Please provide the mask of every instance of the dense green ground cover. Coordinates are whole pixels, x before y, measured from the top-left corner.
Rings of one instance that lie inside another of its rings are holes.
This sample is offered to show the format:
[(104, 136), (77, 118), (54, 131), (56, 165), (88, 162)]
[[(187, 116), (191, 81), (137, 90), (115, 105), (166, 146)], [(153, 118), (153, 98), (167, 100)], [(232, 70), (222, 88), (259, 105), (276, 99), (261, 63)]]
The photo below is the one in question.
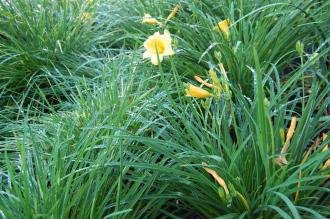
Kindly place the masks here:
[[(330, 164), (329, 135), (330, 85), (330, 4), (329, 0), (264, 1), (254, 0), (221, 1), (205, 0), (122, 0), (57, 0), (1, 0), (0, 8), (0, 218), (229, 218), (330, 218)], [(145, 12), (151, 16), (143, 19)]]

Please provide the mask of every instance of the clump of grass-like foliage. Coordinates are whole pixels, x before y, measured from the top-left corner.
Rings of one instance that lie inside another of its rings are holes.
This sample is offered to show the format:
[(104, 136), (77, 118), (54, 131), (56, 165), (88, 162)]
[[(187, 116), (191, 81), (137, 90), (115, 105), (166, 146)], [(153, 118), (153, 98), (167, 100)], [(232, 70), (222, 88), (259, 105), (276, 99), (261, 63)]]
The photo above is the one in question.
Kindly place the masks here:
[[(0, 4), (0, 177), (0, 218), (241, 218), (329, 218), (330, 187), (329, 112), (330, 100), (329, 71), (330, 33), (328, 28), (330, 1), (299, 0), (294, 2), (241, 0), (237, 1), (174, 1), (129, 0), (121, 1), (103, 0), (97, 1), (63, 0), (59, 1), (25, 0), (12, 1), (2, 0)], [(143, 59), (143, 43), (157, 31), (170, 34), (174, 55), (168, 55), (161, 61), (158, 50), (156, 55), (159, 65), (153, 65), (149, 59)], [(188, 97), (190, 87), (186, 83), (197, 86), (202, 83), (202, 98)], [(219, 22), (227, 19), (230, 23), (229, 31), (214, 28)], [(158, 21), (141, 22), (145, 12)]]

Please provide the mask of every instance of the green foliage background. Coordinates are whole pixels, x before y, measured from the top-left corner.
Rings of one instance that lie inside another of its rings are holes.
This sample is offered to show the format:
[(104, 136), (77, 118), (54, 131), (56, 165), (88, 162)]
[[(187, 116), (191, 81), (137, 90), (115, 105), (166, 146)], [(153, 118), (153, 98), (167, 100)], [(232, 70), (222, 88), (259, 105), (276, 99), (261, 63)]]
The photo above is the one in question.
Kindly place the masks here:
[[(329, 143), (329, 138), (322, 140), (322, 135), (329, 133), (330, 122), (329, 111), (330, 0), (265, 1), (247, 0), (228, 1), (196, 0), (179, 1), (137, 0), (96, 0), (92, 1), (74, 0), (47, 1), (43, 0), (1, 0), (0, 7), (0, 218), (229, 218), (330, 218), (330, 193), (329, 168), (322, 168), (330, 156), (330, 150), (324, 150)], [(224, 94), (219, 98), (197, 99), (184, 96), (185, 83), (199, 84), (192, 79), (197, 74), (207, 80), (209, 69), (215, 70), (222, 83), (226, 83), (218, 66), (222, 62), (228, 74), (231, 96)], [(176, 55), (165, 58), (161, 65), (155, 66), (142, 58), (144, 41), (157, 30), (163, 33), (165, 29), (170, 31)], [(297, 125), (286, 154), (288, 164), (282, 166), (276, 165), (276, 158), (280, 155), (292, 117), (297, 117)], [(230, 38), (212, 28), (223, 19), (231, 19)], [(148, 13), (167, 25), (161, 26), (141, 23), (144, 13)], [(229, 195), (206, 170), (204, 163), (227, 183)], [(181, 7), (175, 17), (166, 22), (166, 18), (177, 3)], [(299, 40), (304, 46), (304, 54), (299, 54), (295, 46)]]

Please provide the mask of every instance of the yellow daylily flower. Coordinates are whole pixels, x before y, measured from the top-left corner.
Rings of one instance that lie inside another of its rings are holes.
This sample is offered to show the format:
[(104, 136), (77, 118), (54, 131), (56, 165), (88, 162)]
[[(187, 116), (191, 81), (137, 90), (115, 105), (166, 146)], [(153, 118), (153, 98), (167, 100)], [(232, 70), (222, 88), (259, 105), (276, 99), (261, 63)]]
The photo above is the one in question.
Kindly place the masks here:
[(219, 22), (217, 26), (212, 29), (217, 30), (219, 30), (223, 32), (228, 38), (230, 34), (229, 26), (230, 28), (230, 21), (229, 19), (225, 19), (225, 20)]
[(151, 58), (151, 60), (152, 64), (156, 65), (160, 64), (158, 62), (158, 57), (160, 62), (162, 62), (164, 56), (168, 56), (176, 54), (175, 53), (171, 46), (171, 42), (172, 40), (169, 32), (165, 30), (164, 34), (160, 34), (159, 32), (154, 33), (154, 35), (150, 36), (144, 43), (144, 48), (145, 46), (146, 50), (143, 54), (143, 59), (147, 58)]
[(189, 84), (189, 86), (186, 90), (185, 88), (186, 96), (198, 98), (202, 98), (211, 97), (212, 95), (212, 94), (205, 90), (199, 87), (195, 86), (191, 84)]
[(142, 23), (153, 24), (151, 25), (158, 24), (159, 24), (158, 20), (152, 17), (150, 14), (146, 13), (145, 13), (143, 18)]
[(219, 28), (222, 32), (226, 33), (229, 32), (230, 21), (229, 19), (225, 19), (225, 20), (219, 22), (218, 25), (213, 29), (217, 29)]

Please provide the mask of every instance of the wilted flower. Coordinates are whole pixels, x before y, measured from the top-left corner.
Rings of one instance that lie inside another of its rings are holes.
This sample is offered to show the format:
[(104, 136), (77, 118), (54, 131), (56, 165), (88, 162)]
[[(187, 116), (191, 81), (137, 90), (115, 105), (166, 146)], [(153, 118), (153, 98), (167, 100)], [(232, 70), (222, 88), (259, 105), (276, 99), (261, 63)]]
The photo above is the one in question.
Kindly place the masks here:
[(195, 75), (197, 76), (194, 76), (194, 79), (198, 82), (208, 87), (213, 88), (214, 85), (209, 83), (204, 80), (199, 76)]
[(143, 55), (143, 58), (151, 58), (151, 60), (152, 64), (156, 65), (160, 64), (158, 62), (158, 57), (160, 62), (162, 61), (164, 56), (168, 56), (176, 54), (175, 53), (171, 46), (171, 37), (169, 32), (165, 30), (164, 34), (160, 34), (159, 32), (154, 33), (154, 35), (150, 36), (144, 43), (144, 48), (145, 46), (146, 50)]
[(151, 25), (158, 24), (159, 24), (158, 20), (152, 17), (150, 14), (146, 13), (145, 13), (143, 18), (142, 23), (153, 24)]
[(281, 152), (280, 156), (275, 159), (275, 161), (279, 166), (286, 165), (288, 162), (285, 155), (287, 153), (290, 143), (291, 140), (293, 136), (296, 126), (297, 122), (297, 118), (296, 117), (292, 117), (289, 129), (288, 130), (286, 137), (286, 140), (281, 150)]
[(190, 83), (187, 89), (185, 89), (186, 95), (186, 96), (198, 98), (202, 98), (211, 97), (212, 95), (211, 93), (199, 87), (195, 86), (191, 84)]
[[(212, 176), (224, 190), (225, 194), (228, 195), (229, 195), (229, 191), (226, 183), (217, 173), (217, 172), (209, 168), (205, 167), (203, 167), (205, 171), (206, 170), (209, 174), (213, 175)], [(207, 165), (206, 163), (202, 163), (203, 165)]]

